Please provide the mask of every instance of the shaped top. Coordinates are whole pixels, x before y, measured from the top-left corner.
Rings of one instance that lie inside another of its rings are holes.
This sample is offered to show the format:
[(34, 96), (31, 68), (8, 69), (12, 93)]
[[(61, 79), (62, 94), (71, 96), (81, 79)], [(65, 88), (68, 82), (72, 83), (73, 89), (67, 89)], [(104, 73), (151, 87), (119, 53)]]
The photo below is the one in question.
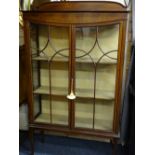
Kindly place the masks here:
[(108, 1), (62, 1), (60, 2), (46, 2), (39, 5), (35, 4), (36, 3), (32, 4), (31, 11), (44, 12), (130, 12), (129, 7), (122, 5), (121, 3)]

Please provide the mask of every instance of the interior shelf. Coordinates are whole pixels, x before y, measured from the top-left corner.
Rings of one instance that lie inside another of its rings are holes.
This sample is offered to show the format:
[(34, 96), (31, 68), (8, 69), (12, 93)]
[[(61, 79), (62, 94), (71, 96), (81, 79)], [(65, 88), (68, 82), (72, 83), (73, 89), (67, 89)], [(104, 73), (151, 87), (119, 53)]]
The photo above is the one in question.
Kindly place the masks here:
[(52, 118), (51, 116), (52, 122), (51, 122), (50, 118), (50, 114), (44, 113), (40, 114), (35, 120), (35, 122), (46, 123), (59, 124), (64, 125), (68, 125), (68, 116), (64, 115), (52, 114)]
[(112, 130), (112, 126), (113, 120), (105, 119), (95, 119), (94, 129), (98, 129), (107, 131), (111, 131)]
[[(76, 58), (75, 62), (78, 63), (93, 63), (92, 60), (85, 57), (81, 58)], [(99, 64), (117, 64), (117, 60), (107, 60), (105, 61), (100, 61)], [(100, 59), (97, 58), (93, 58), (93, 61), (96, 62)]]
[[(112, 120), (108, 120), (101, 118), (97, 118), (99, 119), (95, 119), (94, 128), (95, 129), (107, 130), (111, 130), (112, 124)], [(80, 128), (78, 127), (82, 128), (80, 127), (84, 128), (88, 128), (93, 129), (93, 119), (91, 118), (86, 118), (78, 117), (75, 119), (75, 123), (76, 121), (75, 127)]]
[[(76, 122), (75, 125), (76, 128), (80, 127), (84, 128), (88, 128), (93, 129), (93, 118), (89, 118), (85, 113), (85, 117), (84, 115), (82, 116), (78, 115), (80, 116), (76, 117), (75, 122)], [(94, 130), (95, 129), (107, 130), (111, 130), (111, 128), (112, 120), (107, 120), (103, 118), (102, 119), (102, 114), (101, 117), (95, 118)], [(68, 125), (68, 116), (63, 114), (52, 114), (52, 124), (55, 124)], [(50, 118), (50, 114), (46, 113), (43, 113), (39, 115), (35, 120), (35, 122), (46, 123), (51, 123)]]
[(93, 115), (93, 103), (91, 102), (89, 102), (89, 105), (85, 104), (85, 102), (76, 102), (75, 105), (75, 127), (82, 128), (93, 128), (93, 116), (94, 118), (94, 129), (108, 130), (112, 130), (113, 114), (112, 116), (113, 110), (113, 104), (110, 104), (110, 102), (113, 103), (113, 101), (111, 101), (107, 103), (107, 101), (103, 102), (106, 103), (96, 101), (95, 106), (95, 110)]
[[(103, 92), (103, 90), (96, 90), (96, 94), (95, 98), (98, 99), (104, 100), (102, 99), (107, 100), (113, 100), (114, 99), (114, 95), (113, 92), (107, 92), (109, 91)], [(81, 88), (75, 90), (77, 90), (76, 96), (80, 98), (93, 98), (93, 95), (92, 90), (88, 89), (79, 89)]]
[(43, 114), (38, 115), (35, 120), (35, 122), (46, 123), (50, 123), (50, 115), (48, 114), (41, 113)]
[[(31, 60), (42, 61), (48, 61), (52, 58), (50, 57), (36, 56), (31, 58), (33, 59)], [(60, 57), (61, 58), (57, 57), (52, 60), (55, 62), (68, 62), (68, 58), (66, 57), (67, 58), (63, 57), (64, 58)]]
[[(67, 88), (59, 87), (52, 87), (51, 91), (52, 89), (52, 95), (66, 95), (66, 92), (68, 92)], [(34, 90), (34, 94), (45, 94), (49, 95), (50, 94), (50, 90), (48, 86), (42, 86)]]
[(84, 128), (88, 128), (92, 129), (93, 127), (93, 119), (91, 118), (85, 117), (81, 117), (79, 116), (75, 118), (75, 126), (76, 128), (80, 127)]
[[(78, 63), (82, 63), (86, 64), (89, 63), (93, 63), (91, 59), (85, 58), (79, 58), (81, 59), (76, 58), (75, 62)], [(36, 56), (31, 58), (33, 59), (31, 60), (40, 61), (48, 61), (52, 58), (50, 57)], [(60, 57), (57, 57), (52, 60), (55, 62), (68, 62), (69, 61), (68, 57), (64, 58), (66, 57), (61, 58), (63, 57), (58, 58)], [(102, 61), (98, 64), (107, 64), (112, 65), (117, 64), (117, 60), (109, 60), (107, 61)], [(99, 60), (94, 58), (94, 60), (93, 58), (94, 62), (97, 62)]]
[[(95, 97), (96, 99), (107, 100), (113, 100), (114, 98), (114, 93), (109, 91), (109, 92), (107, 91), (103, 92), (103, 90), (96, 90), (96, 97)], [(91, 90), (87, 89), (83, 89), (77, 88), (79, 89), (76, 89), (78, 93), (76, 93), (77, 98), (93, 98), (93, 94)], [(52, 87), (51, 91), (52, 93), (52, 95), (61, 95), (65, 96), (69, 94), (66, 93), (68, 92), (67, 88), (59, 87)], [(45, 94), (49, 95), (50, 93), (49, 87), (47, 86), (42, 86), (34, 90), (34, 94)]]

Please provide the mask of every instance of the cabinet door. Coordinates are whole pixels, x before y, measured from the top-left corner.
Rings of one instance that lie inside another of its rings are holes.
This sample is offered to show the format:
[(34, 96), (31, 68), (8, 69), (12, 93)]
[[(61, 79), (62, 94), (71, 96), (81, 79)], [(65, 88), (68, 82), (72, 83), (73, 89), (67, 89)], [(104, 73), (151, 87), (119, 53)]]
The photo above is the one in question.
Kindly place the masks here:
[(76, 27), (75, 38), (75, 90), (76, 98), (74, 102), (75, 110), (75, 128), (85, 128), (101, 130), (108, 131), (112, 131), (113, 127), (114, 110), (115, 98), (116, 76), (117, 64), (118, 44), (119, 36), (119, 24), (112, 24), (114, 25), (93, 26), (81, 27)]
[(33, 94), (33, 108), (34, 122), (41, 123), (55, 124), (62, 125), (69, 125), (69, 110), (68, 101), (66, 98), (66, 94), (68, 94), (69, 69), (69, 28), (67, 27), (55, 26), (45, 25), (31, 24), (30, 37), (31, 35), (31, 46), (32, 68), (32, 72)]

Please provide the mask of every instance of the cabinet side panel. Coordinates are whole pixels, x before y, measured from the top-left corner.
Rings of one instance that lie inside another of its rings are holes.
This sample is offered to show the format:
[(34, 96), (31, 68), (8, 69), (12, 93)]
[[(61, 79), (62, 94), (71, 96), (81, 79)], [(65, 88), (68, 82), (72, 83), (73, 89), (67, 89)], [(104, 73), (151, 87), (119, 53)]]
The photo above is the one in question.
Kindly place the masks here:
[(124, 57), (125, 44), (126, 30), (126, 21), (122, 21), (120, 24), (120, 33), (119, 44), (118, 59), (117, 74), (116, 91), (115, 95), (116, 97), (116, 101), (114, 109), (114, 116), (113, 127), (113, 131), (114, 133), (118, 133), (119, 129), (120, 117), (121, 99), (122, 81), (123, 83), (123, 73)]
[(25, 44), (26, 58), (27, 62), (26, 60), (26, 70), (28, 77), (28, 86), (27, 84), (28, 90), (28, 108), (29, 110), (28, 109), (29, 122), (32, 123), (33, 119), (33, 106), (32, 101), (33, 103), (32, 98), (32, 80), (31, 65), (31, 59), (30, 44), (30, 24), (28, 20), (24, 20), (24, 38)]

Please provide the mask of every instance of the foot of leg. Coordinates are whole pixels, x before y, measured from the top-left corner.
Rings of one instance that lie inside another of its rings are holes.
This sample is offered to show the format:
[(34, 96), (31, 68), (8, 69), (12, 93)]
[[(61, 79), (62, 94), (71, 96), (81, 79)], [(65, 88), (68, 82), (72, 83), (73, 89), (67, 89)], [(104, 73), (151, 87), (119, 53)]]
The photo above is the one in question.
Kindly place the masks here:
[(34, 155), (34, 129), (32, 128), (29, 129), (29, 133), (30, 145), (30, 151), (31, 153), (29, 154)]
[(117, 142), (116, 138), (112, 138), (111, 140), (112, 148), (112, 155), (117, 155)]

